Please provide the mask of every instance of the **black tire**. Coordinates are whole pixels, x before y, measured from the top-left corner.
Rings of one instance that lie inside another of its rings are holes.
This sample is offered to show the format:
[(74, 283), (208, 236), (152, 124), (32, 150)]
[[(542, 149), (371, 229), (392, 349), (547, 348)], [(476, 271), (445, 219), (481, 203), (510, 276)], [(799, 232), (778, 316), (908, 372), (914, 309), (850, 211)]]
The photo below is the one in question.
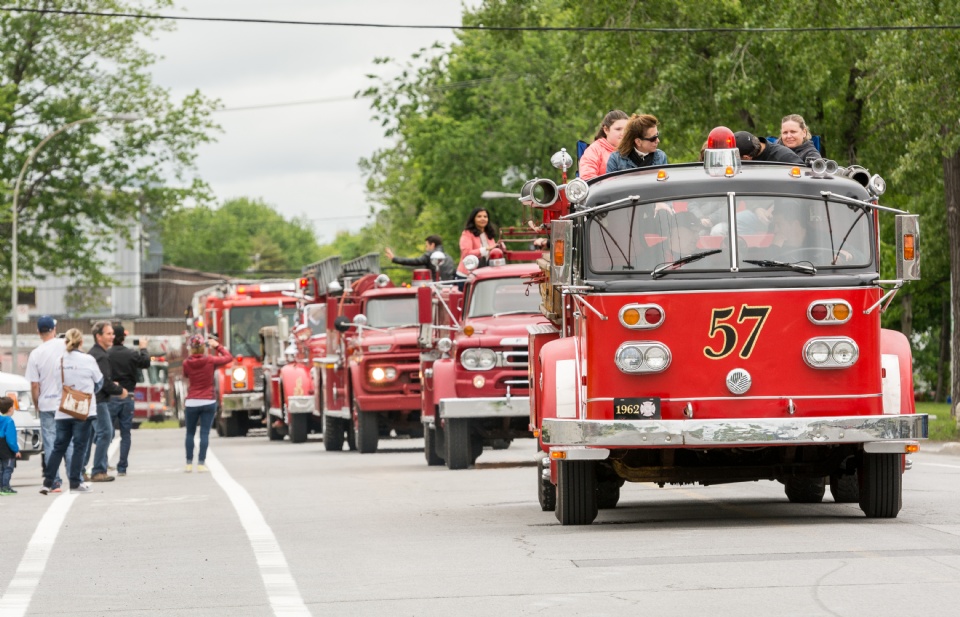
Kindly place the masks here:
[(853, 474), (832, 474), (830, 477), (830, 492), (833, 498), (836, 503), (859, 503), (859, 482), (858, 475), (855, 471)]
[(859, 472), (859, 505), (861, 509), (868, 518), (896, 518), (902, 506), (902, 454), (890, 454), (864, 453), (862, 463)]
[(446, 421), (445, 428), (445, 454), (444, 458), (446, 466), (452, 470), (467, 469), (476, 459), (473, 452), (469, 419), (451, 419)]
[(269, 441), (282, 441), (284, 437), (283, 433), (274, 426), (274, 421), (272, 417), (268, 417), (267, 434)]
[(789, 477), (784, 480), (784, 487), (785, 493), (789, 501), (793, 503), (821, 503), (825, 492), (825, 482), (824, 478), (793, 477)]
[(537, 468), (538, 480), (538, 500), (542, 511), (555, 511), (556, 507), (556, 488), (549, 478), (544, 478), (544, 470), (548, 468), (545, 464), (545, 458), (541, 456), (538, 460)]
[(621, 483), (615, 479), (607, 479), (598, 483), (597, 492), (597, 504), (599, 509), (615, 509), (620, 499), (620, 493)]
[(244, 437), (247, 435), (250, 428), (250, 424), (251, 422), (249, 417), (245, 415), (246, 416), (238, 417), (234, 416), (237, 421), (237, 426), (238, 436)]
[(348, 447), (349, 451), (356, 451), (357, 447), (356, 434), (353, 423), (352, 421), (346, 421), (346, 440)]
[(288, 426), (290, 439), (292, 443), (302, 443), (307, 441), (307, 437), (309, 433), (310, 417), (307, 413), (300, 413), (298, 414), (288, 415), (289, 419), (289, 424)]
[(237, 416), (232, 416), (228, 417), (221, 417), (220, 421), (218, 424), (218, 433), (223, 437), (236, 437), (241, 435), (239, 419)]
[(437, 437), (437, 433), (435, 428), (426, 428), (424, 431), (424, 454), (428, 466), (438, 466), (444, 464), (444, 458), (440, 456), (438, 448)]
[(323, 436), (324, 446), (326, 451), (342, 451), (345, 439), (345, 435), (346, 431), (345, 422), (339, 418), (325, 416), (323, 419)]
[(425, 438), (426, 431), (424, 425), (418, 421), (413, 425), (409, 431), (409, 436), (414, 439), (419, 438)]
[(356, 447), (359, 452), (363, 454), (370, 453), (376, 453), (379, 439), (379, 414), (372, 412), (363, 412), (359, 407), (356, 401), (354, 400), (351, 407), (351, 412), (355, 434)]
[(559, 522), (563, 525), (584, 525), (591, 524), (595, 519), (598, 513), (596, 461), (569, 461), (561, 460), (557, 462), (558, 471), (557, 482), (557, 498), (555, 514)]
[(512, 442), (512, 439), (495, 439), (491, 441), (491, 446), (493, 450), (504, 450), (509, 448)]

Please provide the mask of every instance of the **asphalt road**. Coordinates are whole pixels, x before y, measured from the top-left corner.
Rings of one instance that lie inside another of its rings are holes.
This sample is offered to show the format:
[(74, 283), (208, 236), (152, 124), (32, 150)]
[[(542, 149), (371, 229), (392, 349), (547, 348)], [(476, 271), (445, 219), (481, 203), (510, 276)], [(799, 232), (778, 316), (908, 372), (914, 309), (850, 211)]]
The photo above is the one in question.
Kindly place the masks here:
[(268, 442), (264, 434), (232, 439), (211, 438), (210, 474), (183, 473), (183, 433), (178, 430), (135, 430), (129, 475), (86, 494), (39, 495), (39, 459), (20, 464), (12, 482), (19, 495), (0, 497), (0, 617), (55, 615), (163, 616), (376, 615), (693, 615), (861, 616), (955, 615), (960, 581), (960, 455), (922, 451), (905, 477), (904, 506), (897, 520), (865, 520), (855, 504), (836, 504), (798, 505), (788, 503), (779, 484), (767, 482), (711, 487), (624, 486), (619, 508), (602, 512), (592, 527), (564, 527), (537, 506), (533, 442), (515, 442), (508, 451), (485, 451), (474, 470), (453, 471), (425, 466), (421, 440), (382, 440), (385, 451), (372, 455), (326, 452), (315, 436), (306, 444)]

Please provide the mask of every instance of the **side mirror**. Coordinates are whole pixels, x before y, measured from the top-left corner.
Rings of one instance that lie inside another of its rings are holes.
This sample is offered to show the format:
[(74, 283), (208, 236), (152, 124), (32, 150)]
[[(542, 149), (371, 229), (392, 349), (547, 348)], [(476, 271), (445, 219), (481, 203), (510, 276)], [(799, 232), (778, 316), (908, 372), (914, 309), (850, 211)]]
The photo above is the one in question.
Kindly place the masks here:
[(285, 341), (289, 336), (289, 321), (287, 315), (280, 315), (277, 322), (278, 328), (278, 336), (281, 341)]
[(920, 280), (919, 215), (896, 215), (895, 220), (896, 250), (896, 275), (898, 279), (906, 281)]
[(345, 316), (337, 316), (334, 321), (334, 327), (337, 331), (342, 332), (346, 332), (353, 326), (349, 318)]
[(572, 247), (573, 231), (572, 220), (553, 220), (551, 224), (550, 283), (554, 285), (570, 285), (572, 280)]

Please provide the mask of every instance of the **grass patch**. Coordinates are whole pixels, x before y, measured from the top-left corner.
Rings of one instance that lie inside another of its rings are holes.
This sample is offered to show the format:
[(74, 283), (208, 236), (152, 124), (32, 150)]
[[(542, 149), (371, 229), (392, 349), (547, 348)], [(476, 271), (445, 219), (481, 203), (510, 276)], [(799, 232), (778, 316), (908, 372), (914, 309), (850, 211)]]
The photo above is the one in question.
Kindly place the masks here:
[(945, 403), (917, 402), (916, 408), (917, 413), (929, 414), (929, 439), (937, 441), (954, 441), (958, 440), (958, 432), (955, 419), (950, 416), (950, 405)]
[(160, 422), (153, 422), (149, 421), (141, 423), (140, 428), (143, 429), (159, 429), (180, 428), (178, 419), (171, 419)]

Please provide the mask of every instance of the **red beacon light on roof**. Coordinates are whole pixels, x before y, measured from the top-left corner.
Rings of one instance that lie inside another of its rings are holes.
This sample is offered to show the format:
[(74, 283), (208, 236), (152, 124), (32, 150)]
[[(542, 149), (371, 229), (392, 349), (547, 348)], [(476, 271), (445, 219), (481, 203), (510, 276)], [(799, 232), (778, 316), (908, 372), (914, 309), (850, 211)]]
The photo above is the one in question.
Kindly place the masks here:
[(430, 269), (415, 269), (412, 274), (412, 287), (419, 287), (427, 285), (432, 281), (432, 273)]
[(502, 266), (506, 264), (506, 260), (503, 252), (500, 248), (496, 247), (490, 250), (488, 254), (488, 265), (493, 267)]
[(713, 129), (708, 135), (706, 147), (704, 151), (704, 168), (707, 174), (713, 177), (732, 177), (741, 171), (741, 164), (739, 152), (733, 132), (728, 127), (720, 126)]

